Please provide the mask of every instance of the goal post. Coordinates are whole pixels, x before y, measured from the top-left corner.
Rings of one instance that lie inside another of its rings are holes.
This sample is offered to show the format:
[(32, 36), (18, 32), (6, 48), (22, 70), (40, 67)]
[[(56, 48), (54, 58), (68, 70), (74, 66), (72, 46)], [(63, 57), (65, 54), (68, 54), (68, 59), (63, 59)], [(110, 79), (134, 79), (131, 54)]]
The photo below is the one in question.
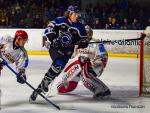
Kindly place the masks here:
[(140, 80), (139, 87), (140, 85), (139, 89), (140, 87), (139, 92), (139, 96), (150, 96), (150, 26), (148, 26), (144, 32), (146, 35), (146, 36), (143, 41), (142, 39), (140, 42)]

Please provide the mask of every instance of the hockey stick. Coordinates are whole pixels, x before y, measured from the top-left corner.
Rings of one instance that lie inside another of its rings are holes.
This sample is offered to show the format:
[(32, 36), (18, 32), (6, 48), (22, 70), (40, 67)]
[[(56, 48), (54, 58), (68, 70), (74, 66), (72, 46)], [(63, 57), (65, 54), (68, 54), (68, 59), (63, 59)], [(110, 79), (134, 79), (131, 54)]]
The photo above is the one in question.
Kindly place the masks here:
[(145, 30), (143, 31), (145, 32), (140, 34), (142, 35), (138, 38), (125, 39), (115, 40), (109, 40), (107, 41), (103, 40), (105, 41), (101, 41), (95, 42), (97, 41), (91, 42), (89, 42), (89, 44), (100, 43), (110, 43), (110, 42), (123, 40), (124, 41), (129, 41), (140, 40), (144, 40), (145, 37), (146, 39), (146, 37), (150, 39), (150, 26), (147, 26)]
[(121, 40), (126, 41), (130, 41), (139, 40), (143, 40), (146, 36), (146, 34), (142, 33), (141, 37), (140, 38), (136, 38), (126, 39), (112, 40), (97, 41), (96, 43), (96, 41), (92, 42), (87, 43), (89, 44), (102, 43), (110, 43), (114, 41), (120, 41)]
[[(44, 96), (43, 94), (37, 92), (40, 96), (46, 100), (50, 105), (52, 105), (59, 110), (61, 110), (61, 108), (57, 105), (55, 104)], [(0, 58), (4, 61), (2, 61), (3, 65), (5, 65), (17, 76), (19, 76), (17, 72), (13, 70), (3, 58)], [(29, 83), (25, 80), (24, 81), (29, 87), (35, 91), (36, 89)]]
[[(116, 41), (124, 40), (125, 41), (131, 41), (138, 40), (142, 40), (147, 37), (148, 38), (150, 39), (150, 26), (147, 26), (145, 30), (143, 31), (145, 32), (140, 34), (142, 35), (138, 38), (125, 39), (115, 40)], [(93, 42), (89, 42), (89, 44), (100, 43), (109, 43), (115, 41), (113, 40), (104, 41), (106, 40), (102, 41), (95, 42), (97, 41)]]

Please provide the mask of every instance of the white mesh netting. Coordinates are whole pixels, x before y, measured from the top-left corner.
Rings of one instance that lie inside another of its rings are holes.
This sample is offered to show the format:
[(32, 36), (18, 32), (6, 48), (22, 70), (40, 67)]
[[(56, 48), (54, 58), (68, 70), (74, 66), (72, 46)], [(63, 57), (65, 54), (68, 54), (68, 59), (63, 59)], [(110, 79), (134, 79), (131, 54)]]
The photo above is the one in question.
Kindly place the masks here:
[(144, 52), (143, 59), (144, 57), (143, 71), (143, 92), (142, 90), (143, 95), (148, 96), (146, 95), (150, 95), (150, 39), (149, 38), (145, 38), (144, 43)]

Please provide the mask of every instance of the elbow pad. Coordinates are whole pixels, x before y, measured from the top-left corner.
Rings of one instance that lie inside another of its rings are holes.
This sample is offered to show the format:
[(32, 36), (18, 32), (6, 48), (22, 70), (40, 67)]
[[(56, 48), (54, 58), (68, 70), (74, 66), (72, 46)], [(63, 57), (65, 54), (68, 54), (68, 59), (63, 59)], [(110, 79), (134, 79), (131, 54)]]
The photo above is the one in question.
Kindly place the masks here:
[(43, 37), (47, 37), (47, 38), (51, 43), (52, 41), (56, 36), (56, 33), (54, 29), (55, 28), (49, 27), (47, 27), (44, 32), (44, 33)]

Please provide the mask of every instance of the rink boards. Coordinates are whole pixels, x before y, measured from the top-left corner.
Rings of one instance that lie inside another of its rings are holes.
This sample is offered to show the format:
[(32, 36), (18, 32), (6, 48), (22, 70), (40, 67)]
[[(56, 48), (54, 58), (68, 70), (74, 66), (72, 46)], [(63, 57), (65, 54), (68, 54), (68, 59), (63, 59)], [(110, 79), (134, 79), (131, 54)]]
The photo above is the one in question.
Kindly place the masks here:
[[(112, 40), (111, 41), (110, 43), (106, 43), (105, 46), (108, 52), (110, 57), (112, 56), (113, 57), (132, 57), (137, 58), (139, 55), (139, 41), (129, 41), (129, 42), (124, 40), (124, 39), (139, 38), (141, 32), (143, 32), (143, 30), (94, 30), (94, 32), (93, 37), (100, 40), (100, 41), (104, 41), (104, 40), (108, 41)], [(26, 47), (27, 51), (28, 51), (29, 55), (48, 55), (46, 48), (42, 47), (42, 35), (43, 29), (23, 29), (28, 33), (29, 36), (29, 40), (25, 47)], [(14, 36), (14, 34), (17, 29), (0, 29), (0, 36), (2, 36), (6, 34), (11, 34), (9, 35)], [(146, 45), (148, 48), (149, 50), (150, 48), (150, 42), (147, 42)]]

